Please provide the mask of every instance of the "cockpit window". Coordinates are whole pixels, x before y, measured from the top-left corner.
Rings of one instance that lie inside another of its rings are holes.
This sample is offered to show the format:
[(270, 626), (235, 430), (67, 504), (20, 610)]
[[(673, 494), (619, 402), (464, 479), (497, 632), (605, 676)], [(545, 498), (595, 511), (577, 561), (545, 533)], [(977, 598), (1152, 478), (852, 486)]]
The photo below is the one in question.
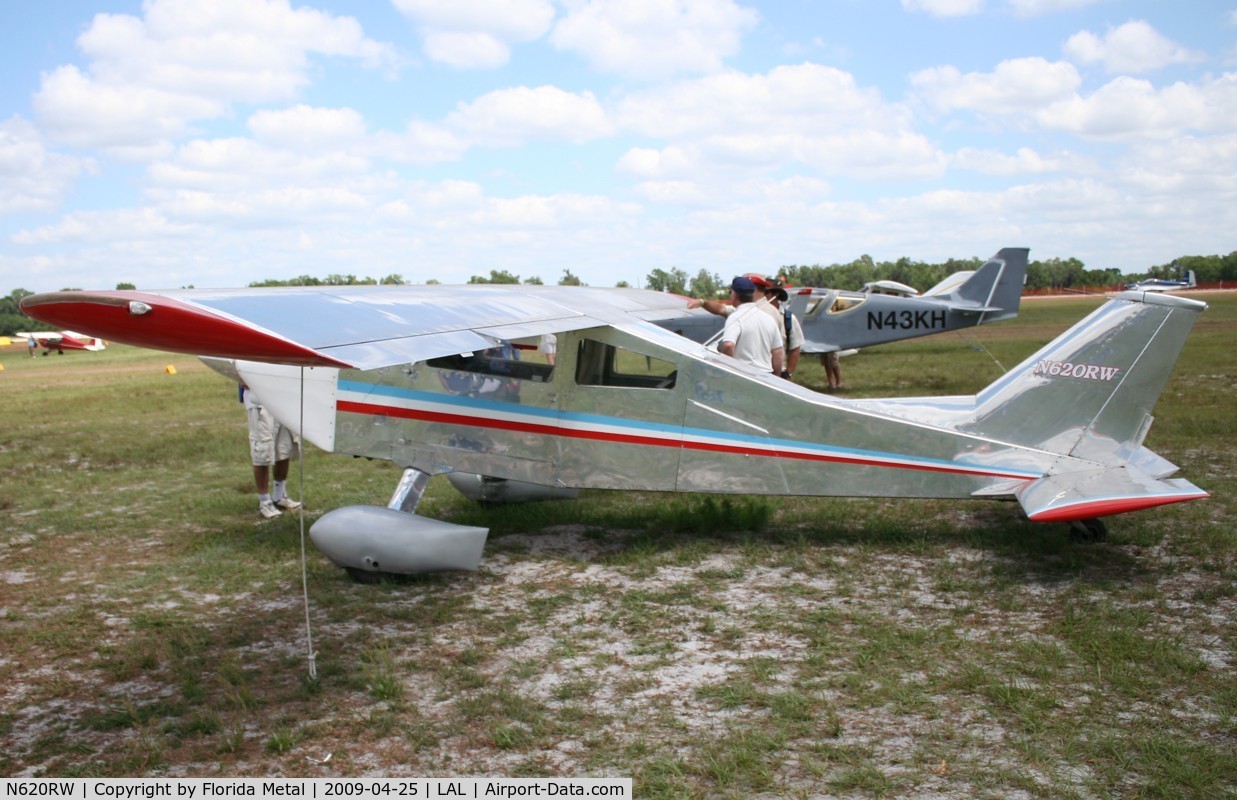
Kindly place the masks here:
[(867, 295), (844, 295), (839, 293), (827, 309), (827, 313), (832, 314), (836, 314), (851, 310), (864, 303), (867, 298)]
[(814, 317), (820, 313), (837, 314), (852, 310), (860, 305), (867, 299), (869, 295), (850, 292), (844, 292), (837, 290), (814, 290), (807, 302), (804, 315), (810, 317)]
[(672, 389), (677, 381), (677, 369), (675, 364), (649, 355), (590, 339), (583, 339), (580, 343), (576, 374), (577, 383), (581, 385), (657, 389)]

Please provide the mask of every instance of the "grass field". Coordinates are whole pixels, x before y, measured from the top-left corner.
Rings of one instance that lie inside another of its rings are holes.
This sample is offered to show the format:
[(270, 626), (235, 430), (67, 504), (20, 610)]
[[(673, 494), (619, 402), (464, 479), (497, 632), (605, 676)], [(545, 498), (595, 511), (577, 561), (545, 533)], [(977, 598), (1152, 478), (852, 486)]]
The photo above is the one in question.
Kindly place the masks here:
[[(23, 347), (0, 351), (5, 416), (0, 433), (0, 776), (631, 776), (638, 797), (1223, 798), (1237, 793), (1237, 576), (1236, 295), (1212, 295), (1164, 394), (1148, 442), (1213, 498), (1109, 519), (1107, 543), (1076, 544), (1063, 526), (1028, 524), (1013, 503), (735, 498), (587, 492), (577, 501), (482, 509), (434, 480), (420, 513), (493, 529), (480, 572), (359, 586), (308, 546), (308, 604), (317, 677), (310, 678), (298, 518), (258, 522), (242, 413), (232, 386), (190, 358), (127, 348), (29, 359)], [(973, 393), (1088, 312), (1096, 299), (1027, 301), (1017, 321), (873, 349), (842, 361), (849, 396)], [(302, 468), (307, 517), (350, 503), (385, 503), (399, 475), (393, 465), (309, 452)], [(798, 378), (823, 386), (820, 367), (804, 364)]]

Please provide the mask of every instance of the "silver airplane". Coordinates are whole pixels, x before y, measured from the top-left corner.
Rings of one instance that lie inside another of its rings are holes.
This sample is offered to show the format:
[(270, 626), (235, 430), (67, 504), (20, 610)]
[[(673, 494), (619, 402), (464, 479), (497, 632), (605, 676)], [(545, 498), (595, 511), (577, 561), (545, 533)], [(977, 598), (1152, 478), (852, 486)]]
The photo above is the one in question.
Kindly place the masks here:
[[(865, 347), (1004, 320), (1017, 316), (1028, 263), (1028, 248), (1004, 248), (977, 270), (954, 273), (923, 294), (885, 293), (875, 284), (868, 284), (873, 290), (859, 292), (817, 288), (790, 291), (789, 309), (801, 320), (804, 336), (803, 353), (821, 353)], [(703, 310), (694, 310), (658, 323), (664, 327), (698, 342), (708, 342), (721, 330), (724, 319)]]
[[(1101, 539), (1104, 516), (1206, 497), (1207, 492), (1173, 475), (1178, 468), (1142, 445), (1155, 403), (1203, 303), (1174, 295), (1122, 292), (975, 396), (863, 399), (829, 397), (751, 368), (650, 322), (682, 313), (685, 298), (641, 290), (559, 286), (369, 286), (226, 290), (56, 292), (23, 298), (22, 310), (37, 319), (129, 344), (226, 359), (278, 418), (325, 451), (393, 461), (405, 471), (387, 506), (352, 506), (328, 511), (313, 524), (310, 534), (321, 551), (356, 577), (478, 567), (488, 531), (420, 517), (414, 511), (431, 475), (461, 473), (513, 485), (523, 500), (580, 488), (771, 495), (997, 499), (1017, 501), (1032, 521), (1071, 523), (1081, 534)], [(546, 333), (558, 337), (554, 365), (516, 358), (510, 343), (538, 339)]]

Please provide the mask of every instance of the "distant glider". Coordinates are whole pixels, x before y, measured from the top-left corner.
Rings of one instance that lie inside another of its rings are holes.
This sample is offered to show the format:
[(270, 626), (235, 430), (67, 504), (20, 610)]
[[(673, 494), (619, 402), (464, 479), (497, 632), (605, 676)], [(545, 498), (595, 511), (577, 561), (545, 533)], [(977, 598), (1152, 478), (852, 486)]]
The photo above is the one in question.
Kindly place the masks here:
[[(35, 318), (92, 332), (114, 341), (233, 360), (233, 368), (280, 420), (326, 451), (393, 461), (406, 470), (387, 506), (350, 506), (325, 513), (310, 529), (317, 547), (356, 577), (478, 567), (487, 531), (428, 519), (413, 513), (431, 475), (461, 473), (520, 483), (519, 498), (556, 496), (572, 488), (820, 496), (1005, 499), (1017, 501), (1032, 521), (1069, 523), (1095, 539), (1105, 532), (1101, 517), (1209, 496), (1175, 474), (1177, 467), (1143, 446), (1154, 406), (1204, 302), (1133, 291), (1117, 296), (975, 396), (852, 400), (827, 396), (751, 368), (651, 323), (682, 314), (686, 299), (650, 291), (562, 286), (410, 286), (51, 293), (23, 298), (22, 309)], [(555, 364), (519, 360), (506, 343), (535, 341), (546, 333), (558, 337)]]

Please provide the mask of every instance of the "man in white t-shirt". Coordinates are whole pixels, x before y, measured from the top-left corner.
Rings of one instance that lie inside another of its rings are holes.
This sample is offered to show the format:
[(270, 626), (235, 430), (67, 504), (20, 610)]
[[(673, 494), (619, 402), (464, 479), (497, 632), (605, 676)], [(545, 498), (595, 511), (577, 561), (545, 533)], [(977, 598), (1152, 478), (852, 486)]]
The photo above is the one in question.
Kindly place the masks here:
[(723, 354), (730, 356), (757, 369), (777, 375), (782, 373), (785, 350), (783, 344), (783, 336), (776, 322), (753, 303), (756, 287), (750, 278), (736, 276), (731, 285), (732, 294), (731, 301), (735, 311), (727, 316), (718, 350)]

